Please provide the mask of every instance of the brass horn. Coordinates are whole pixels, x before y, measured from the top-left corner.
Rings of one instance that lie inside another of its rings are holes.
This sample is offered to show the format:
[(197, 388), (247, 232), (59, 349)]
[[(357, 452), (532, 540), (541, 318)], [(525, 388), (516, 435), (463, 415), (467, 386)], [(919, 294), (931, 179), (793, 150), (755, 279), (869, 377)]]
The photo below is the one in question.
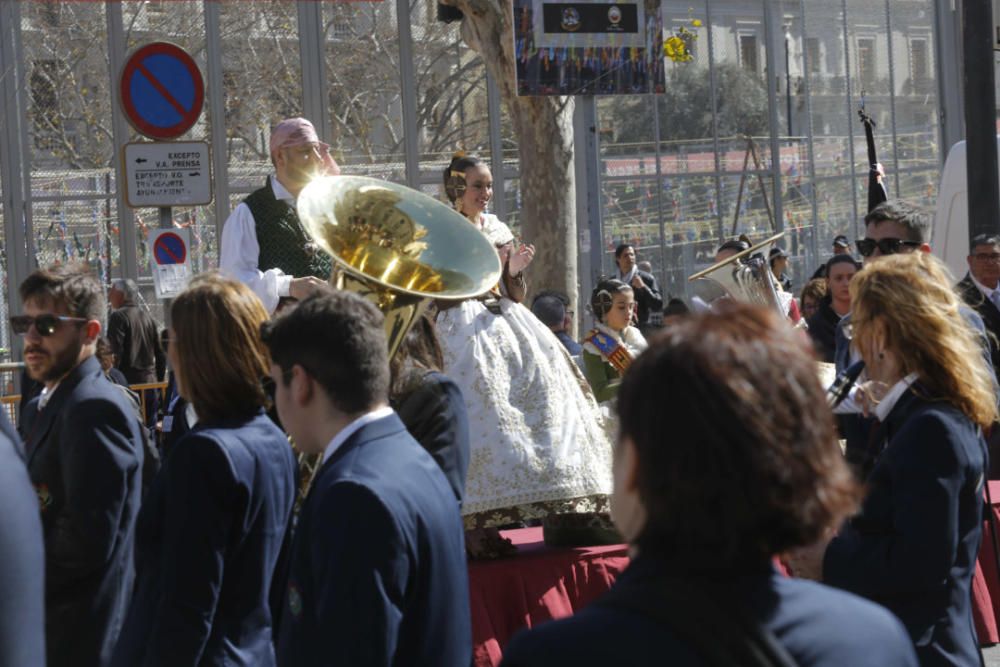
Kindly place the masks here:
[(334, 286), (356, 292), (374, 302), (385, 315), (390, 357), (395, 353), (410, 327), (431, 300), (463, 300), (481, 295), (496, 285), (501, 275), (501, 265), (494, 247), (468, 220), (448, 206), (423, 193), (398, 184), (361, 176), (328, 176), (314, 179), (301, 192), (298, 201), (298, 213), (306, 231), (317, 246), (331, 256), (335, 265), (330, 281)]
[(756, 253), (784, 236), (783, 231), (763, 241), (690, 276), (688, 280), (693, 283), (692, 288), (695, 297), (707, 306), (722, 298), (731, 298), (741, 301), (770, 307), (784, 317), (786, 313), (771, 273), (768, 260)]
[[(325, 176), (311, 181), (298, 196), (297, 209), (305, 230), (317, 247), (331, 256), (334, 266), (330, 281), (335, 287), (355, 292), (375, 303), (384, 314), (389, 356), (394, 355), (411, 327), (432, 300), (462, 300), (482, 295), (494, 287), (500, 279), (501, 267), (498, 255), (491, 242), (465, 218), (448, 206), (421, 192), (393, 183), (361, 176)], [(321, 457), (300, 454), (300, 502), (305, 498)]]

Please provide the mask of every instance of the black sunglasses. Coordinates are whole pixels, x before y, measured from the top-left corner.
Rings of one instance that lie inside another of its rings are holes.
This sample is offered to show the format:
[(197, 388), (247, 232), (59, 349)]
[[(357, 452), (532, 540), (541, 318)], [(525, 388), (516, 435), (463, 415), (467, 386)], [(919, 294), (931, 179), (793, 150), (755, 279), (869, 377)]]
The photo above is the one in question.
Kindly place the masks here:
[(33, 323), (40, 336), (47, 337), (52, 335), (60, 329), (63, 322), (85, 323), (89, 320), (85, 318), (62, 316), (51, 314), (43, 314), (35, 317), (24, 315), (11, 316), (9, 319), (13, 333), (17, 335), (23, 335), (27, 334)]
[(865, 257), (869, 257), (873, 254), (876, 247), (880, 250), (883, 255), (897, 254), (902, 251), (903, 247), (917, 247), (922, 245), (920, 242), (895, 238), (884, 238), (877, 241), (872, 239), (864, 238), (856, 240), (856, 246), (860, 254)]

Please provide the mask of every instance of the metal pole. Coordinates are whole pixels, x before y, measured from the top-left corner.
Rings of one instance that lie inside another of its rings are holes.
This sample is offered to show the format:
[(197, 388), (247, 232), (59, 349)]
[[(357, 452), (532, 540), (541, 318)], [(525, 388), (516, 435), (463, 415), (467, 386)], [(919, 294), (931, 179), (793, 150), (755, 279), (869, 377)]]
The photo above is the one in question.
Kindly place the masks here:
[[(771, 163), (773, 202), (774, 202), (775, 230), (779, 232), (784, 230), (782, 187), (781, 161), (778, 112), (775, 86), (768, 80), (767, 88), (768, 96), (770, 145), (771, 149)], [(763, 2), (764, 16), (766, 66), (769, 80), (776, 70), (774, 47), (777, 43), (774, 30), (775, 18), (773, 14), (779, 9), (773, 2)]]
[(655, 168), (659, 238), (660, 276), (661, 289), (668, 284), (667, 277), (666, 248), (663, 203), (663, 183), (661, 161), (661, 133), (658, 101), (660, 96), (651, 92), (653, 104), (655, 153), (656, 164)]
[[(806, 129), (809, 166), (809, 176), (811, 184), (810, 193), (812, 220), (811, 242), (809, 246), (811, 251), (810, 266), (819, 263), (819, 233), (818, 204), (816, 178), (814, 137), (810, 79), (810, 62), (808, 56), (808, 49), (803, 49), (803, 76), (806, 114), (805, 131)], [(807, 34), (806, 24), (805, 1), (801, 4), (803, 41)]]
[(204, 2), (204, 11), (206, 42), (206, 69), (209, 105), (212, 153), (211, 157), (214, 183), (214, 199), (215, 235), (217, 252), (221, 247), (222, 229), (230, 211), (228, 165), (228, 155), (225, 126), (225, 95), (222, 65), (222, 39), (220, 27), (220, 2)]
[(786, 95), (786, 111), (788, 134), (789, 138), (793, 136), (792, 107), (790, 81), (790, 28), (784, 25), (785, 31), (784, 35), (785, 61), (785, 73), (786, 85), (785, 89)]
[[(31, 207), (26, 200), (26, 176), (30, 179), (30, 170), (24, 167), (28, 159), (22, 137), (21, 125), (26, 116), (22, 114), (24, 72), (22, 66), (20, 36), (20, 2), (2, 2), (0, 6), (0, 89), (3, 113), (0, 117), (0, 141), (5, 149), (0, 152), (0, 183), (2, 187), (4, 245), (6, 253), (7, 281), (7, 303), (10, 313), (20, 312), (19, 285), (31, 271), (33, 242), (28, 211)], [(14, 359), (21, 358), (22, 351), (19, 345), (10, 345)]]
[(964, 103), (961, 86), (961, 65), (959, 51), (960, 33), (955, 9), (952, 0), (935, 0), (935, 28), (934, 32), (935, 44), (935, 58), (937, 65), (938, 105), (940, 136), (939, 163), (942, 167), (948, 149), (964, 136)]
[[(132, 211), (127, 204), (125, 196), (125, 189), (122, 185), (125, 181), (121, 157), (123, 148), (129, 137), (129, 130), (119, 104), (112, 109), (113, 123), (114, 162), (116, 169), (116, 188), (117, 215), (119, 222), (119, 235), (121, 270), (121, 277), (134, 279), (138, 279), (137, 245), (136, 228)], [(121, 2), (109, 1), (105, 3), (108, 32), (108, 55), (110, 80), (116, 96), (120, 73), (124, 64), (126, 45), (126, 38), (124, 32)]]
[(300, 62), (302, 73), (303, 103), (303, 115), (313, 122), (319, 136), (324, 141), (329, 142), (332, 136), (331, 126), (326, 101), (327, 92), (325, 62), (323, 47), (324, 30), (321, 3), (301, 0), (297, 4), (297, 10)]
[(998, 164), (996, 130), (996, 103), (994, 89), (993, 23), (990, 4), (984, 0), (965, 0), (962, 4), (963, 32), (963, 80), (965, 101), (968, 211), (970, 241), (976, 235), (986, 233), (994, 234), (1000, 231), (1000, 189), (998, 185)]
[[(708, 39), (708, 47), (709, 83), (712, 108), (712, 131), (714, 166), (714, 183), (716, 194), (717, 239), (721, 242), (724, 238), (724, 215), (725, 207), (723, 203), (721, 153), (718, 126), (717, 83), (714, 59), (713, 24), (709, 1), (705, 0), (706, 24)], [(684, 263), (684, 270), (685, 275), (693, 273), (694, 265)], [(683, 257), (688, 258), (687, 253)]]
[(855, 162), (854, 127), (854, 109), (851, 79), (850, 56), (850, 40), (847, 21), (848, 19), (847, 0), (841, 0), (842, 10), (842, 21), (844, 52), (844, 75), (846, 94), (846, 115), (848, 134), (850, 182), (850, 189), (852, 201), (852, 217), (854, 225), (854, 234), (856, 238), (860, 232), (858, 224), (858, 207), (857, 178)]
[(890, 114), (892, 133), (892, 154), (895, 165), (893, 172), (896, 194), (900, 193), (900, 172), (903, 167), (899, 161), (898, 148), (899, 144), (897, 134), (895, 98), (896, 94), (895, 81), (891, 15), (889, 0), (886, 0), (885, 8), (886, 16), (886, 26), (890, 90), (889, 98), (890, 104)]
[(398, 32), (403, 130), (403, 140), (405, 151), (406, 184), (411, 188), (420, 189), (419, 149), (416, 104), (417, 97), (411, 24), (410, 0), (396, 0)]

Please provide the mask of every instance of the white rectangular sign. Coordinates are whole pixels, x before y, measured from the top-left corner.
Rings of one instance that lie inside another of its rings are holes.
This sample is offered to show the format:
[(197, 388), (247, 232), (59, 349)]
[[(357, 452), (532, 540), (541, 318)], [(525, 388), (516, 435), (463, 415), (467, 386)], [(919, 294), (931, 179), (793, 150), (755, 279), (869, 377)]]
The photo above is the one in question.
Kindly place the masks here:
[(156, 297), (162, 299), (175, 297), (184, 289), (191, 278), (192, 274), (189, 249), (190, 245), (189, 229), (152, 229), (148, 235), (148, 246), (150, 254), (150, 265), (154, 280)]
[(142, 142), (125, 144), (123, 152), (123, 159), (127, 185), (126, 194), (127, 203), (131, 208), (205, 205), (211, 203), (212, 196), (209, 145), (204, 142)]

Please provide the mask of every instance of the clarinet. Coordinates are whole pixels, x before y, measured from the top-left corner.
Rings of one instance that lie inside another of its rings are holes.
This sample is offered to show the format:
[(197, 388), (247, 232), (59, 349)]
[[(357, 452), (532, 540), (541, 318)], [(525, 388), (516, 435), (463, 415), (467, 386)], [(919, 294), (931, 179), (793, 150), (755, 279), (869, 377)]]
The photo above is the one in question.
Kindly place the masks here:
[(827, 400), (828, 404), (831, 409), (836, 408), (839, 404), (845, 400), (854, 386), (865, 366), (864, 361), (858, 361), (841, 372), (827, 390)]

